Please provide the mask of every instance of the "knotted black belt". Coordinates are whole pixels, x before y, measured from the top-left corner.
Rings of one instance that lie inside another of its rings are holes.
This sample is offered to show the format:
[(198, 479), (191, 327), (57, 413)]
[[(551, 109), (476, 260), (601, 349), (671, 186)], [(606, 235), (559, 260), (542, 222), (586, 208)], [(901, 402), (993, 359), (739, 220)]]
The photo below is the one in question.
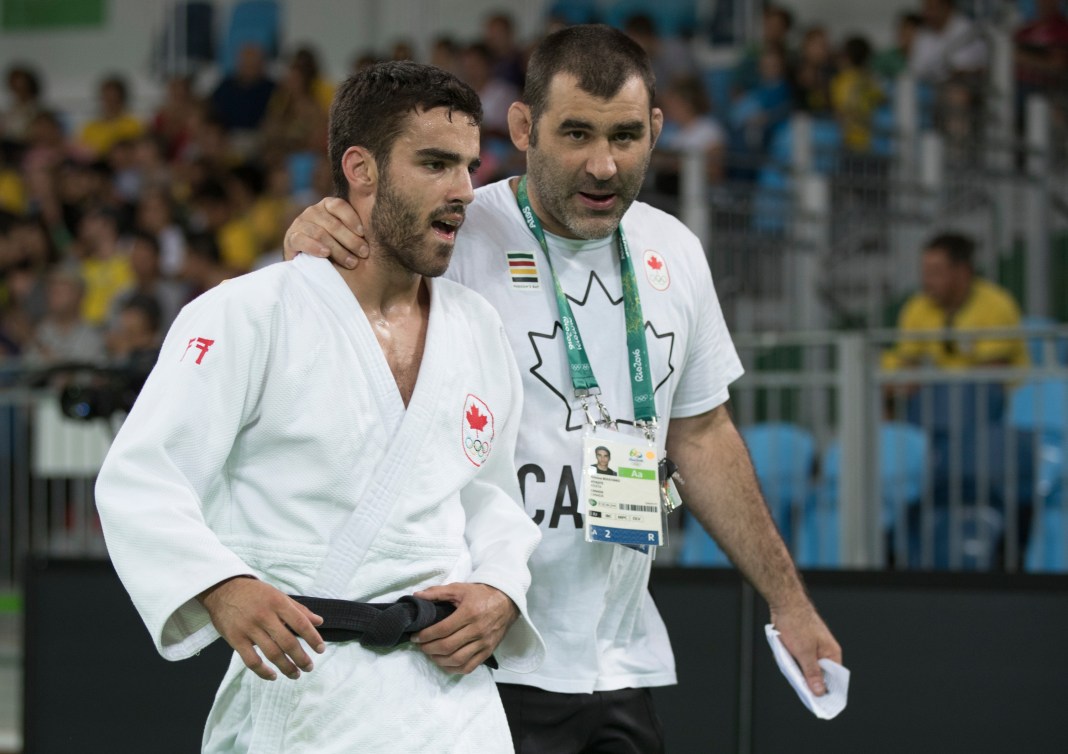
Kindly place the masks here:
[[(412, 634), (444, 620), (456, 610), (451, 602), (431, 601), (411, 596), (405, 596), (393, 603), (363, 603), (337, 599), (290, 595), (293, 599), (323, 618), (323, 623), (316, 628), (320, 636), (326, 641), (345, 641), (358, 640), (363, 647), (390, 648), (409, 641)], [(495, 670), (498, 666), (496, 660), (491, 655), (483, 664)]]

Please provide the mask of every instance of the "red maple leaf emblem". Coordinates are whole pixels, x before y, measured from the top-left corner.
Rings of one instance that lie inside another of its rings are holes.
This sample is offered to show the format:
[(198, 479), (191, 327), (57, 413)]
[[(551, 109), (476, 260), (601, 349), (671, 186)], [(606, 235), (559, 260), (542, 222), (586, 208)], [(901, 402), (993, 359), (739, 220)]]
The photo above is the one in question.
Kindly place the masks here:
[(650, 256), (647, 262), (650, 267), (654, 270), (660, 270), (663, 266), (662, 262), (655, 256)]
[(479, 413), (477, 406), (472, 405), (465, 415), (468, 425), (475, 431), (482, 431), (487, 423), (488, 419), (489, 418)]

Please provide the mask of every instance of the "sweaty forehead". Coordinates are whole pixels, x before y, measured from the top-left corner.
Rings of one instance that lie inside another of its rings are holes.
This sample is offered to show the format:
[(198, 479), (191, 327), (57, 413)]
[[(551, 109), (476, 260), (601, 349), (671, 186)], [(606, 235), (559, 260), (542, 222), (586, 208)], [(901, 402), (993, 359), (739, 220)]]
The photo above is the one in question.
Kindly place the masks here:
[(395, 145), (415, 150), (430, 148), (446, 149), (458, 152), (463, 158), (468, 159), (478, 156), (479, 150), (480, 129), (469, 114), (456, 110), (450, 111), (442, 106), (426, 110), (418, 110), (409, 114), (397, 139)]
[(599, 97), (581, 89), (577, 77), (569, 73), (557, 73), (550, 82), (545, 112), (552, 120), (558, 122), (570, 119), (591, 121), (602, 124), (648, 119), (650, 111), (648, 92), (642, 79), (637, 76), (630, 77), (616, 93), (607, 99)]

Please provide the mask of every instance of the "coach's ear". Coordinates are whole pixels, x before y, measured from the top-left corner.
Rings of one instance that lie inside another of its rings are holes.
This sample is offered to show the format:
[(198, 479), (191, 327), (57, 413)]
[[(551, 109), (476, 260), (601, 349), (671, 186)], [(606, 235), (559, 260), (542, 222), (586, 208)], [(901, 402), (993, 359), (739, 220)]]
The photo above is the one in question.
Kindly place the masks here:
[(341, 161), (342, 169), (348, 183), (350, 192), (350, 200), (373, 195), (376, 191), (378, 179), (377, 170), (377, 165), (373, 156), (366, 148), (359, 146), (352, 146), (347, 149), (343, 155)]
[(509, 108), (507, 117), (510, 135), (512, 141), (516, 148), (523, 152), (527, 151), (530, 144), (533, 125), (530, 108), (522, 102), (514, 102)]
[(651, 112), (651, 141), (650, 148), (654, 148), (662, 132), (664, 123), (664, 116), (663, 111), (659, 108), (653, 108)]

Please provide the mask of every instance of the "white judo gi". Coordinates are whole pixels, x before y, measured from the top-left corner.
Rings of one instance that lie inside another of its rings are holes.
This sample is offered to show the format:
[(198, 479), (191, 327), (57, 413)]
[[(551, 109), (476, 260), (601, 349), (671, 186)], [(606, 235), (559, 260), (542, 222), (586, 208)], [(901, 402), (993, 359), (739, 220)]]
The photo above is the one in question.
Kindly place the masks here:
[[(521, 382), (498, 315), (481, 297), (445, 279), (429, 281), (432, 302), (419, 378), (407, 410), (371, 326), (350, 289), (328, 261), (304, 257), (226, 282), (185, 307), (166, 337), (159, 360), (104, 463), (97, 484), (97, 501), (111, 558), (163, 657), (174, 660), (191, 656), (219, 637), (195, 595), (230, 576), (254, 575), (288, 593), (384, 603), (427, 587), (459, 581), (490, 584), (511, 597), (522, 614), (494, 653), (501, 667), (520, 672), (535, 670), (545, 653), (540, 637), (525, 616), (529, 557), (541, 537), (522, 509), (513, 462), (521, 401)], [(507, 723), (489, 671), (483, 666), (467, 676), (447, 674), (410, 644), (382, 652), (348, 642), (331, 644), (299, 680), (266, 682), (247, 670), (235, 652), (203, 734), (205, 751), (304, 752), (512, 752)]]

